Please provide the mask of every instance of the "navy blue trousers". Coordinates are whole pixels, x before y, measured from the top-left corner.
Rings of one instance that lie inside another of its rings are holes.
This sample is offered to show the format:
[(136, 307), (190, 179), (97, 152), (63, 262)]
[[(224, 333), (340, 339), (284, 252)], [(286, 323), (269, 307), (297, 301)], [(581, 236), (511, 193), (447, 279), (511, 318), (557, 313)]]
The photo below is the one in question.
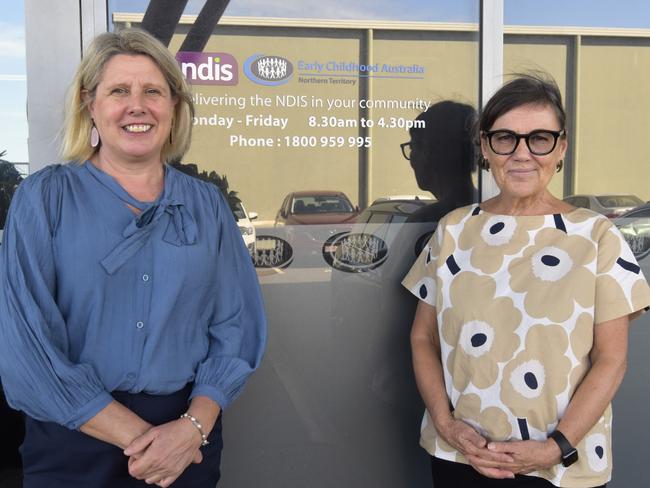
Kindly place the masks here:
[[(41, 422), (26, 416), (26, 434), (21, 450), (24, 477), (23, 488), (141, 488), (154, 486), (132, 478), (128, 472), (128, 459), (119, 448), (86, 435), (78, 431), (70, 430), (55, 423)], [(150, 423), (157, 425), (176, 419), (188, 409), (189, 386), (178, 392), (168, 395), (131, 394), (123, 392), (113, 392), (114, 398)], [(222, 446), (221, 417), (208, 438), (211, 444), (201, 448), (204, 460), (199, 464), (191, 464), (171, 486), (175, 488), (215, 488), (220, 476), (220, 461)]]

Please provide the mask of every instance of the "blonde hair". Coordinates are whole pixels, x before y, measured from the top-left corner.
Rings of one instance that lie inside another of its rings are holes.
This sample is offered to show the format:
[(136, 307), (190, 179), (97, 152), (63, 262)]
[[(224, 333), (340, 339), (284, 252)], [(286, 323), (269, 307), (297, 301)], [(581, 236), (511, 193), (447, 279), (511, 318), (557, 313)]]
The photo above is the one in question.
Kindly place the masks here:
[(66, 160), (82, 162), (93, 156), (98, 150), (100, 146), (93, 148), (90, 144), (90, 134), (93, 124), (88, 107), (95, 96), (97, 87), (101, 80), (106, 63), (114, 56), (119, 54), (132, 55), (144, 55), (150, 58), (160, 70), (169, 85), (172, 96), (176, 97), (177, 102), (175, 106), (170, 138), (165, 142), (161, 151), (162, 162), (169, 162), (181, 159), (190, 146), (194, 107), (189, 87), (174, 57), (164, 45), (150, 34), (140, 29), (125, 29), (118, 32), (100, 34), (94, 39), (86, 52), (76, 72), (66, 100), (61, 152), (62, 157)]

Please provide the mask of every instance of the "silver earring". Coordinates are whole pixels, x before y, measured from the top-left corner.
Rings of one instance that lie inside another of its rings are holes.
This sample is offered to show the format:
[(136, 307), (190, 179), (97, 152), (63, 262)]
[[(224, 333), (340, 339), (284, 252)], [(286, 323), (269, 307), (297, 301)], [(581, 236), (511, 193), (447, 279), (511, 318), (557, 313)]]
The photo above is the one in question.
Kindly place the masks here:
[(95, 148), (99, 145), (100, 141), (100, 139), (98, 131), (94, 124), (93, 125), (90, 134), (90, 143), (91, 147)]

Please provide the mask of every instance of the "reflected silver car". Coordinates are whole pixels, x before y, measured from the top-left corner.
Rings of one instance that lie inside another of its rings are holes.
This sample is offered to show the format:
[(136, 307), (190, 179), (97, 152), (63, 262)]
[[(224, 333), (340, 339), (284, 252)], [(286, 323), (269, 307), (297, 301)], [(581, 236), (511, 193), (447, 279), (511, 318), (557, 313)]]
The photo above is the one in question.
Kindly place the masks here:
[(635, 195), (627, 194), (593, 195), (591, 194), (580, 194), (566, 197), (562, 200), (574, 206), (589, 209), (611, 218), (615, 218), (645, 203), (645, 202)]
[(622, 215), (622, 216), (613, 222), (618, 227), (634, 254), (637, 260), (643, 269), (646, 277), (650, 276), (650, 258), (647, 257), (650, 253), (650, 204), (646, 204)]
[(256, 231), (251, 221), (257, 219), (258, 215), (256, 212), (247, 212), (245, 208), (241, 202), (236, 202), (233, 212), (243, 239), (251, 255), (254, 255), (256, 244)]

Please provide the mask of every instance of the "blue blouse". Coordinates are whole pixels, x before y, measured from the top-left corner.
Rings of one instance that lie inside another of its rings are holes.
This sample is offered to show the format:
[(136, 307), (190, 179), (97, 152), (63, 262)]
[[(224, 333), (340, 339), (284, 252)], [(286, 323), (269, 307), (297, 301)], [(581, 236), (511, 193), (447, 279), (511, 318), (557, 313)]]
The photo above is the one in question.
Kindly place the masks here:
[[(76, 430), (112, 401), (111, 390), (165, 394), (180, 390), (187, 382), (194, 382), (191, 396), (206, 395), (225, 408), (233, 401), (261, 360), (266, 338), (266, 324), (258, 282), (252, 263), (228, 205), (218, 188), (166, 166), (163, 193), (153, 204), (135, 201), (112, 177), (88, 163), (49, 166), (26, 179), (19, 186), (12, 201), (3, 236), (0, 263), (0, 376), (9, 404), (38, 420), (55, 422)], [(127, 207), (127, 203), (141, 210), (139, 216)]]

